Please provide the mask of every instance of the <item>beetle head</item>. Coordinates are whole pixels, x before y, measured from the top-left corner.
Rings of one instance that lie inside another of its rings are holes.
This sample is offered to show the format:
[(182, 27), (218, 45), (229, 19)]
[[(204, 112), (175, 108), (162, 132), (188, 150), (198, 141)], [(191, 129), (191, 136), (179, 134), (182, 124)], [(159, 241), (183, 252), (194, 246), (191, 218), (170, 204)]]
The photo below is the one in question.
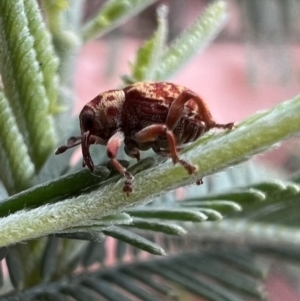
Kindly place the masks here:
[(82, 110), (79, 116), (80, 126), (82, 135), (83, 134), (89, 132), (89, 135), (93, 135), (99, 137), (103, 136), (102, 133), (104, 129), (103, 125), (100, 120), (101, 119), (97, 118), (98, 113), (95, 108), (92, 107), (88, 105), (86, 105)]
[(87, 104), (83, 108), (79, 116), (82, 139), (82, 148), (83, 160), (90, 170), (93, 170), (93, 163), (89, 151), (89, 145), (95, 143), (105, 145), (109, 139), (121, 126), (121, 121), (122, 107), (125, 100), (125, 95), (123, 90), (111, 90), (100, 94)]

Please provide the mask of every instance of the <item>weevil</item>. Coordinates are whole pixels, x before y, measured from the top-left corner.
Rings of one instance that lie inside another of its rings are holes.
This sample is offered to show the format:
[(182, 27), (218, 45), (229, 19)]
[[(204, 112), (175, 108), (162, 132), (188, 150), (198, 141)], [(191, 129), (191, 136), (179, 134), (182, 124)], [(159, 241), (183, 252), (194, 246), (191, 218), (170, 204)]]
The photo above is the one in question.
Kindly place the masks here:
[(205, 102), (194, 92), (183, 86), (167, 82), (139, 82), (118, 90), (111, 90), (101, 93), (84, 106), (79, 116), (81, 136), (69, 138), (67, 144), (60, 147), (56, 150), (55, 154), (63, 153), (68, 149), (81, 144), (83, 160), (83, 166), (87, 166), (92, 173), (94, 169), (94, 164), (89, 151), (89, 145), (94, 144), (106, 145), (107, 155), (113, 167), (126, 177), (123, 191), (128, 194), (133, 191), (133, 176), (120, 163), (117, 159), (117, 153), (123, 142), (125, 153), (130, 157), (140, 160), (140, 151), (151, 149), (158, 154), (170, 157), (174, 164), (179, 163), (191, 174), (195, 173), (196, 167), (184, 160), (180, 159), (178, 154), (184, 145), (197, 139), (206, 132), (213, 128), (233, 129), (234, 123), (220, 124), (215, 122)]

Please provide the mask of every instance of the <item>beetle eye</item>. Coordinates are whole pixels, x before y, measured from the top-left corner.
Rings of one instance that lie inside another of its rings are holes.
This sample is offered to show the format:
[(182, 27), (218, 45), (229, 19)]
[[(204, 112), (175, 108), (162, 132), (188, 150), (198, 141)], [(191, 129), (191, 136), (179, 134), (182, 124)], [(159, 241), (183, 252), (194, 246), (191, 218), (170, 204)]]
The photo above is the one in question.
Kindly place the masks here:
[(82, 115), (82, 124), (85, 131), (91, 130), (93, 128), (94, 124), (93, 118), (92, 117), (88, 115), (84, 115), (83, 117)]

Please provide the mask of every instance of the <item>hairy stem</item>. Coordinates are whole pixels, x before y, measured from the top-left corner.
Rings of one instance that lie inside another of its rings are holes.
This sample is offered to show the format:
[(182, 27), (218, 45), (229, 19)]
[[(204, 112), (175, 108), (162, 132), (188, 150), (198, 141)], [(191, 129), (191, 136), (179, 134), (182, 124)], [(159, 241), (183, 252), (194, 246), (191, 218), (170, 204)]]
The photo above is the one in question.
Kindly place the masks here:
[(250, 157), (267, 149), (276, 143), (300, 131), (300, 95), (294, 99), (284, 102), (269, 110), (252, 116), (239, 125), (234, 130), (207, 138), (199, 139), (189, 147), (182, 157), (200, 168), (196, 175), (189, 176), (181, 166), (172, 164), (170, 160), (156, 168), (151, 168), (141, 172), (136, 176), (134, 185), (135, 191), (128, 197), (122, 192), (123, 180), (116, 183), (109, 182), (93, 192), (54, 204), (47, 205), (28, 211), (19, 211), (0, 220), (1, 233), (0, 247), (21, 241), (26, 240), (74, 226), (85, 220), (102, 217), (119, 212), (129, 206), (143, 204), (164, 191), (168, 191), (185, 185), (195, 183), (196, 179), (216, 172), (230, 166), (246, 160)]

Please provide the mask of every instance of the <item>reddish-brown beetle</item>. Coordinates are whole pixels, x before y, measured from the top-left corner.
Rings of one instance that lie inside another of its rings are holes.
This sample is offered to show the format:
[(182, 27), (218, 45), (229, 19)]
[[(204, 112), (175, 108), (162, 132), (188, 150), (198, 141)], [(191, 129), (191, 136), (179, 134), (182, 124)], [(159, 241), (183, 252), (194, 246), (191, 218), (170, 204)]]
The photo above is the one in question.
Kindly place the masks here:
[(234, 123), (219, 124), (214, 121), (208, 108), (205, 103), (197, 94), (182, 86), (166, 82), (139, 82), (119, 90), (111, 90), (100, 94), (84, 106), (79, 116), (81, 131), (81, 137), (71, 137), (66, 145), (58, 148), (55, 153), (59, 154), (81, 143), (82, 148), (83, 162), (93, 173), (94, 165), (89, 152), (89, 144), (98, 144), (107, 145), (107, 155), (115, 169), (126, 177), (123, 191), (128, 194), (133, 190), (132, 185), (133, 177), (116, 159), (120, 146), (124, 142), (126, 155), (140, 160), (139, 150), (147, 150), (151, 148), (158, 154), (170, 156), (174, 164), (178, 162), (191, 174), (196, 171), (196, 167), (183, 160), (179, 159), (178, 152), (183, 144), (194, 141), (205, 132), (213, 128), (231, 129)]

